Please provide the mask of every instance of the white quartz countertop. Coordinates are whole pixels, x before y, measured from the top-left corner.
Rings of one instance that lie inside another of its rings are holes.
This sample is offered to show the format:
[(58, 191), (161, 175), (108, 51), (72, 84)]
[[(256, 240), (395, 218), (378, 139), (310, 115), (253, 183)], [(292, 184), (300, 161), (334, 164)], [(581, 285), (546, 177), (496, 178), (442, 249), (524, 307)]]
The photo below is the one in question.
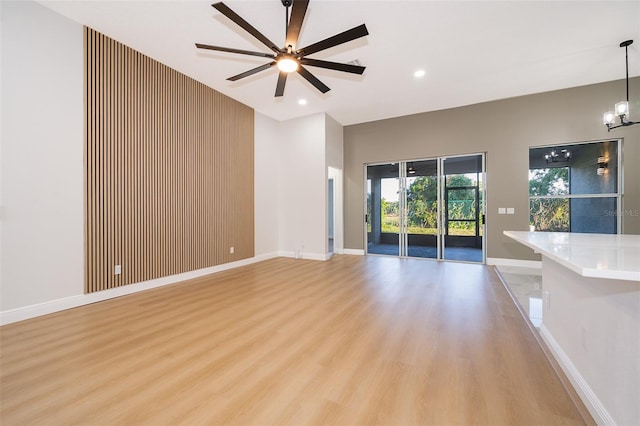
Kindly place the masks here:
[(549, 232), (503, 231), (505, 235), (555, 261), (582, 276), (635, 281), (640, 281), (640, 235), (621, 234), (623, 235)]

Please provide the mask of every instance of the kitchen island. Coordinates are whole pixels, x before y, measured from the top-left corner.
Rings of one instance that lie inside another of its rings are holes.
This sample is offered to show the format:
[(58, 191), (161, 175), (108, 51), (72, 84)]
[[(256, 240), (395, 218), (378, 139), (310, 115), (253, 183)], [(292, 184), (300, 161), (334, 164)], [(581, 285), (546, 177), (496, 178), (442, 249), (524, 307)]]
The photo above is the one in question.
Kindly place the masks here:
[(541, 254), (542, 258), (542, 278), (543, 312), (540, 333), (598, 424), (640, 425), (640, 235), (617, 235), (514, 231), (504, 231), (505, 235)]

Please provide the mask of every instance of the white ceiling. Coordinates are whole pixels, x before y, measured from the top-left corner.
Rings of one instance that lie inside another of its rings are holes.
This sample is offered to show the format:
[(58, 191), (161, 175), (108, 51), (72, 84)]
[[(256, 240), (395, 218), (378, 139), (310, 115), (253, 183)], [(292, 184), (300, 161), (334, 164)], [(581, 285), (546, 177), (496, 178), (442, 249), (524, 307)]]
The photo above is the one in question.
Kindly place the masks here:
[[(40, 1), (45, 5), (72, 19), (95, 29), (277, 120), (285, 120), (324, 111), (345, 125), (596, 83), (625, 78), (624, 49), (617, 46), (622, 40), (635, 39), (629, 50), (630, 76), (640, 76), (640, 1), (375, 1), (361, 0), (347, 1), (311, 0), (300, 35), (299, 46), (304, 46), (364, 23), (370, 32), (369, 36), (309, 56), (341, 63), (358, 59), (367, 69), (362, 76), (310, 67), (310, 71), (333, 90), (323, 95), (297, 74), (288, 78), (284, 98), (274, 99), (277, 70), (271, 69), (236, 82), (228, 82), (226, 78), (266, 63), (268, 59), (196, 49), (195, 42), (270, 53), (268, 49), (212, 7), (213, 1)], [(279, 0), (246, 1), (228, 0), (226, 4), (275, 43), (284, 44), (285, 9)], [(418, 69), (425, 69), (426, 76), (417, 80), (412, 74)], [(299, 106), (298, 99), (308, 100), (308, 105)]]

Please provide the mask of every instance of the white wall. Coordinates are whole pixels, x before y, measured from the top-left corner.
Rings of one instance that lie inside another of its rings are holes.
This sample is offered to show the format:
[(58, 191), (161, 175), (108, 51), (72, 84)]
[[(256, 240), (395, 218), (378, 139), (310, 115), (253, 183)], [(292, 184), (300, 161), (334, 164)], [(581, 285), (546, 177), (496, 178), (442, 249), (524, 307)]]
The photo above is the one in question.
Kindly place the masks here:
[[(327, 259), (328, 213), (328, 179), (333, 177), (335, 185), (335, 229), (334, 244), (337, 253), (343, 248), (343, 205), (342, 201), (343, 129), (339, 123), (323, 113), (278, 123), (260, 114), (256, 114), (256, 189), (256, 256), (272, 253), (275, 245), (279, 255), (321, 260)], [(274, 214), (279, 219), (274, 223)]]
[(343, 208), (343, 176), (344, 158), (343, 154), (344, 150), (343, 126), (331, 117), (327, 115), (325, 116), (326, 150), (327, 177), (334, 180), (334, 230), (334, 253), (342, 253), (344, 248), (343, 229), (344, 225)]
[(280, 146), (279, 183), (279, 247), (282, 255), (291, 256), (301, 253), (303, 258), (324, 259), (327, 253), (326, 202), (327, 173), (325, 162), (325, 113), (310, 116), (279, 123)]
[(6, 1), (1, 1), (1, 66), (2, 112), (0, 218), (1, 233), (0, 286), (0, 310), (4, 311), (83, 293), (83, 63), (82, 26), (36, 3)]
[(255, 112), (255, 146), (254, 156), (255, 168), (254, 172), (255, 226), (255, 257), (277, 253), (279, 249), (279, 185), (278, 176), (280, 165), (280, 154), (278, 127), (278, 122), (261, 114)]
[(343, 155), (344, 149), (343, 126), (338, 122), (328, 115), (325, 115), (326, 160), (326, 165), (339, 170), (343, 170), (344, 166), (344, 162)]

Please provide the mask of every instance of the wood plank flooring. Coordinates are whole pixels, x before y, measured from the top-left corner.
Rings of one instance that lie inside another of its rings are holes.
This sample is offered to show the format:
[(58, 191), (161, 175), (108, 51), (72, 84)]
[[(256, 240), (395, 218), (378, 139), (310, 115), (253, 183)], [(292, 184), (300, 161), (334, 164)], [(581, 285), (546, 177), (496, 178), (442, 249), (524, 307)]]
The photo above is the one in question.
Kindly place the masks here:
[(440, 425), (457, 424), (518, 425), (583, 424), (582, 419), (493, 269), (480, 265), (388, 258), (337, 255), (325, 262), (279, 258), (185, 282), (1, 327), (0, 422), (3, 426), (33, 424), (137, 425), (209, 424), (268, 425), (274, 424), (397, 425)]

